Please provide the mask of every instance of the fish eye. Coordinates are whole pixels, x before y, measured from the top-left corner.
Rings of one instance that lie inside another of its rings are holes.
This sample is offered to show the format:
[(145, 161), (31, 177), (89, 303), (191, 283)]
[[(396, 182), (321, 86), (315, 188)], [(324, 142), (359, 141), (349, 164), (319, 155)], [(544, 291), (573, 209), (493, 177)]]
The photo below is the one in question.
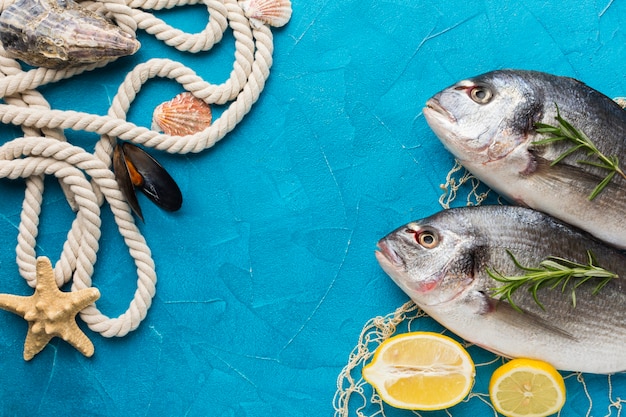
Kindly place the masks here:
[(477, 85), (473, 87), (469, 90), (469, 95), (472, 100), (479, 104), (485, 104), (492, 100), (493, 95), (492, 91), (486, 86)]
[(427, 249), (431, 249), (436, 247), (439, 243), (439, 236), (434, 232), (429, 230), (425, 230), (416, 234), (416, 240), (418, 244)]

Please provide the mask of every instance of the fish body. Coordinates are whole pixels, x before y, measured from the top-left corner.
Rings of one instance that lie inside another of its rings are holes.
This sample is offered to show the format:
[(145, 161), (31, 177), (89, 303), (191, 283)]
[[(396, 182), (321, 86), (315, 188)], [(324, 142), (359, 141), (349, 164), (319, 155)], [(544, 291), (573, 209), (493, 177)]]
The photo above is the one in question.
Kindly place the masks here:
[[(588, 234), (538, 211), (516, 206), (479, 206), (450, 209), (399, 228), (379, 241), (376, 256), (383, 269), (410, 298), (431, 317), (457, 335), (492, 352), (509, 358), (524, 357), (546, 361), (561, 370), (607, 374), (626, 370), (626, 256), (620, 251), (604, 244)], [(618, 274), (620, 278), (613, 278), (597, 294), (593, 295), (597, 282), (588, 281), (576, 289), (576, 306), (572, 303), (571, 282), (563, 292), (561, 286), (553, 289), (544, 286), (537, 293), (542, 309), (525, 286), (513, 293), (512, 300), (519, 311), (506, 301), (493, 295), (493, 290), (502, 285), (488, 274), (486, 270), (497, 271), (506, 276), (523, 275), (523, 271), (516, 266), (507, 251), (514, 255), (521, 266), (536, 267), (548, 256), (556, 256), (584, 264), (588, 262), (587, 251), (591, 251), (597, 259), (596, 265)]]
[(621, 248), (626, 248), (626, 181), (617, 174), (594, 200), (589, 200), (592, 191), (608, 175), (608, 170), (577, 162), (581, 160), (598, 161), (583, 151), (577, 151), (552, 166), (554, 161), (574, 144), (569, 141), (554, 142), (545, 146), (533, 143), (548, 137), (536, 131), (535, 122), (556, 125), (557, 106), (562, 117), (576, 128), (584, 132), (604, 155), (626, 161), (626, 112), (611, 99), (577, 80), (533, 71), (499, 70), (461, 81), (445, 89), (429, 99), (423, 113), (429, 125), (444, 145), (467, 170), (511, 202), (542, 211), (585, 230), (603, 240)]
[(21, 60), (30, 65), (51, 68), (61, 68), (103, 62), (119, 57), (134, 54), (140, 45), (136, 39), (102, 16), (84, 8), (72, 0), (18, 0), (0, 14), (0, 40), (5, 50), (10, 56)]

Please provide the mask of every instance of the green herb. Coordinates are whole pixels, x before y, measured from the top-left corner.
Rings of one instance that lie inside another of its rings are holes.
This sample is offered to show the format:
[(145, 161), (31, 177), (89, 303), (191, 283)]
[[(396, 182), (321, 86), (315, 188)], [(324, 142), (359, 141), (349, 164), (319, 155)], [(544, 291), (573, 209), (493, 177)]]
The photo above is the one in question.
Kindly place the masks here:
[(581, 160), (577, 160), (578, 163), (585, 164), (608, 170), (609, 172), (606, 177), (602, 180), (592, 192), (588, 198), (592, 201), (603, 190), (617, 173), (626, 179), (626, 175), (619, 166), (619, 162), (617, 156), (612, 156), (608, 157), (601, 153), (585, 133), (575, 128), (567, 121), (562, 118), (557, 104), (556, 109), (558, 114), (554, 117), (558, 121), (558, 126), (554, 126), (542, 123), (535, 123), (536, 131), (539, 133), (551, 135), (547, 138), (539, 141), (533, 142), (534, 145), (544, 145), (559, 141), (566, 140), (573, 142), (573, 146), (567, 150), (554, 160), (551, 165), (555, 165), (569, 155), (579, 150), (585, 151), (588, 156), (595, 156), (598, 161)]
[(532, 295), (536, 303), (545, 310), (543, 305), (538, 298), (538, 291), (545, 287), (552, 289), (560, 287), (562, 292), (566, 291), (568, 284), (572, 282), (571, 290), (572, 304), (576, 307), (576, 295), (575, 290), (586, 282), (592, 279), (599, 279), (598, 283), (591, 293), (595, 296), (611, 279), (618, 278), (618, 275), (598, 266), (595, 258), (591, 251), (587, 251), (588, 263), (582, 264), (562, 258), (550, 256), (539, 263), (539, 267), (534, 268), (521, 265), (511, 252), (507, 251), (515, 266), (524, 271), (524, 275), (514, 276), (506, 276), (497, 271), (488, 269), (486, 271), (492, 279), (505, 284), (492, 290), (494, 296), (499, 296), (500, 300), (505, 300), (518, 311), (522, 311), (512, 300), (513, 293), (522, 287), (529, 285), (528, 290)]

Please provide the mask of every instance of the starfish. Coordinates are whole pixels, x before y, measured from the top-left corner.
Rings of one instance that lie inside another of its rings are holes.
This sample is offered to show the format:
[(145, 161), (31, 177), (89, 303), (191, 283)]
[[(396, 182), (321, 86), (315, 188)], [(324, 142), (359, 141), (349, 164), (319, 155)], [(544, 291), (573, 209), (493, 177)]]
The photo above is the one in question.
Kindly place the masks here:
[(94, 346), (88, 337), (81, 331), (75, 320), (75, 316), (83, 309), (97, 300), (100, 296), (99, 290), (95, 288), (87, 288), (72, 292), (64, 292), (59, 290), (54, 277), (54, 272), (50, 260), (46, 257), (38, 257), (36, 266), (37, 276), (37, 282), (34, 295), (28, 296), (20, 296), (9, 294), (0, 294), (0, 308), (14, 313), (21, 316), (29, 323), (29, 327), (24, 346), (24, 359), (28, 361), (43, 349), (54, 336), (59, 337), (72, 345), (84, 355), (88, 357), (92, 356), (94, 352)]

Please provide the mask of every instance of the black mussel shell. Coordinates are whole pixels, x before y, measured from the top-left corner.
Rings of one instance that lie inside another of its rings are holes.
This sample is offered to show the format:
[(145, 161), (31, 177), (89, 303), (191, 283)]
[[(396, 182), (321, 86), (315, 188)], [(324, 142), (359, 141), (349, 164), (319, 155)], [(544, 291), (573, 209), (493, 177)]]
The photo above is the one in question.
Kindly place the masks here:
[(136, 196), (133, 185), (122, 148), (119, 144), (115, 146), (113, 156), (113, 169), (116, 179), (121, 191), (132, 210), (142, 221), (144, 220), (143, 215)]
[(143, 221), (143, 215), (134, 191), (137, 187), (151, 200), (158, 206), (168, 211), (177, 211), (182, 205), (182, 193), (174, 180), (156, 160), (140, 148), (130, 143), (125, 142), (116, 145), (113, 157), (113, 166), (115, 175), (121, 190), (132, 209)]

